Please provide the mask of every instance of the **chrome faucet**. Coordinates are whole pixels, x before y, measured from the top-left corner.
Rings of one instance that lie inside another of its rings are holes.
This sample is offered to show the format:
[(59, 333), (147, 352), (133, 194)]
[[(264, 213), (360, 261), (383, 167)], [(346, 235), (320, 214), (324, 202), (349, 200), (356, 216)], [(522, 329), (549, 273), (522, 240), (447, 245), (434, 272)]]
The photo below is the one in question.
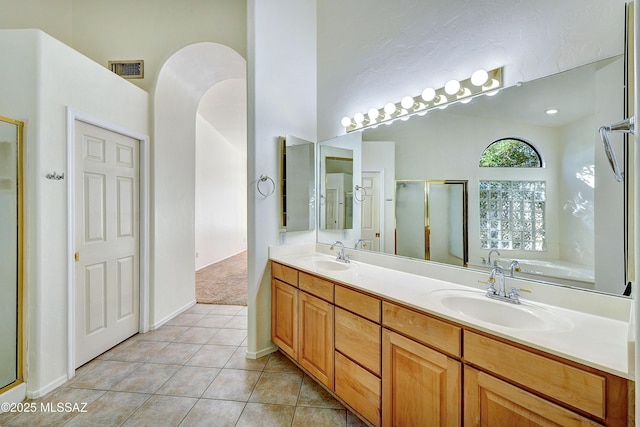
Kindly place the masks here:
[[(495, 265), (492, 269), (488, 282), (488, 286), (486, 296), (490, 298), (516, 304), (520, 304), (519, 297), (519, 293), (520, 289), (513, 287), (507, 295), (506, 291), (504, 271), (503, 271), (502, 267)], [(495, 286), (497, 280), (497, 290)]]
[(509, 267), (510, 271), (510, 277), (515, 277), (514, 272), (521, 272), (521, 268), (519, 262), (516, 260), (512, 260)]
[(361, 249), (364, 249), (367, 245), (365, 240), (364, 239), (361, 239), (357, 240), (354, 246), (354, 249), (358, 249), (359, 245)]
[(345, 263), (350, 263), (350, 256), (345, 254), (345, 248), (344, 244), (340, 241), (336, 241), (331, 245), (330, 250), (334, 250), (334, 247), (339, 246), (341, 250), (337, 253), (336, 257), (336, 261), (344, 262)]
[(491, 266), (497, 266), (497, 261), (494, 261), (494, 262), (492, 265), (491, 260), (491, 256), (494, 252), (499, 256), (501, 255), (499, 251), (495, 249), (493, 249), (489, 251), (488, 258), (488, 265)]

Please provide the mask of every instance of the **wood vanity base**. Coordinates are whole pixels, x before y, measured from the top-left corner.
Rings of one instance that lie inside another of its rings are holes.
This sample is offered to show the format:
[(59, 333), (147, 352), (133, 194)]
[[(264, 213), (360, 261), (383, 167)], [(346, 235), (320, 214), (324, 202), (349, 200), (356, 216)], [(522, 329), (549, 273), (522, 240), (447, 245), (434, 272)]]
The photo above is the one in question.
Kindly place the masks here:
[(370, 426), (452, 426), (605, 426), (626, 427), (634, 425), (634, 383), (623, 378), (546, 353), (385, 299), (272, 261), (272, 339), (291, 360), (328, 390), (341, 402)]

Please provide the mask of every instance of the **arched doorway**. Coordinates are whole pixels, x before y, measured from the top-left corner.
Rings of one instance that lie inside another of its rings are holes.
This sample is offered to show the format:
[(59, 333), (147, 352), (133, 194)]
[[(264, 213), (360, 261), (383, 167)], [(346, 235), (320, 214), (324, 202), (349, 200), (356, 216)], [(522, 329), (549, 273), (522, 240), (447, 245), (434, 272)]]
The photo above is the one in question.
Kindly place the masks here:
[[(203, 98), (211, 88), (214, 93), (242, 81), (246, 82), (246, 60), (231, 48), (216, 43), (202, 42), (184, 47), (169, 57), (159, 72), (154, 95), (154, 131), (152, 149), (152, 230), (152, 282), (154, 286), (150, 293), (150, 306), (152, 323), (158, 323), (189, 306), (194, 300), (195, 265), (196, 195), (196, 149), (198, 110)], [(242, 196), (246, 199), (246, 184)]]

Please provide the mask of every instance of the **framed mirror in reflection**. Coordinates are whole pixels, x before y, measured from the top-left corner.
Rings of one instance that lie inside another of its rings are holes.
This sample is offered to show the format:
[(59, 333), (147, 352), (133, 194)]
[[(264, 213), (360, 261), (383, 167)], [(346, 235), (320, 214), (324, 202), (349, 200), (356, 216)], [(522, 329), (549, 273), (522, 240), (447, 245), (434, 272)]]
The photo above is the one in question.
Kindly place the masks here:
[(281, 227), (288, 232), (311, 230), (315, 229), (315, 172), (314, 165), (315, 143), (290, 135), (285, 137), (280, 139), (282, 160), (281, 183), (282, 200), (281, 207)]
[[(466, 183), (468, 194), (466, 209), (460, 206), (448, 212), (449, 219), (468, 214), (468, 224), (463, 233), (468, 245), (468, 264), (461, 260), (459, 246), (450, 238), (431, 243), (430, 251), (441, 253), (437, 261), (484, 271), (500, 264), (507, 272), (516, 260), (522, 271), (513, 273), (523, 278), (619, 295), (623, 295), (626, 285), (626, 257), (628, 192), (625, 185), (615, 182), (597, 132), (599, 126), (623, 119), (625, 107), (624, 60), (622, 55), (505, 89), (495, 96), (475, 98), (471, 103), (451, 105), (445, 110), (433, 110), (425, 116), (362, 131), (362, 171), (382, 171), (378, 192), (382, 201), (377, 234), (381, 240), (378, 245), (369, 245), (369, 250), (378, 247), (381, 252), (424, 259), (423, 250), (407, 254), (398, 249), (407, 246), (424, 248), (425, 232), (403, 232), (401, 243), (397, 231), (407, 227), (400, 211), (403, 200), (396, 186), (402, 182), (457, 181)], [(617, 157), (626, 159), (624, 136), (615, 134), (613, 142)], [(432, 227), (427, 232), (444, 235), (450, 232), (452, 220)], [(351, 236), (355, 243), (365, 231), (356, 228)], [(323, 233), (318, 232), (319, 241), (325, 243)]]

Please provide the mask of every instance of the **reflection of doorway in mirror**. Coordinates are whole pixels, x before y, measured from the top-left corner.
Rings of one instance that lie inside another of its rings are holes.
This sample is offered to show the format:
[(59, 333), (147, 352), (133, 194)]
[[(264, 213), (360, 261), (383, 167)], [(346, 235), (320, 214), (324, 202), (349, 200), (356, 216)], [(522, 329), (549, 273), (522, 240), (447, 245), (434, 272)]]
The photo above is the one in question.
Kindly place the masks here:
[(326, 229), (337, 229), (338, 227), (337, 221), (338, 215), (338, 198), (337, 196), (338, 192), (338, 188), (326, 188), (326, 199), (325, 203), (326, 215)]
[(362, 172), (362, 186), (364, 189), (364, 193), (362, 196), (361, 209), (362, 215), (361, 238), (365, 243), (364, 249), (374, 251), (380, 251), (381, 246), (381, 235), (383, 235), (381, 228), (380, 207), (380, 171)]

